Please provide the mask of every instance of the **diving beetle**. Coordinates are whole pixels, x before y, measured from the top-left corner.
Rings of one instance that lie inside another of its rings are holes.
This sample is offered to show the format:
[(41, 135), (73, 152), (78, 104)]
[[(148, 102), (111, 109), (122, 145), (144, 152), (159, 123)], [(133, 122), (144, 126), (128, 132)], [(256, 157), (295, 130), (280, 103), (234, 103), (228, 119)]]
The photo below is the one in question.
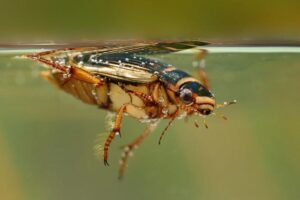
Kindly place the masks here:
[[(108, 153), (110, 145), (115, 136), (121, 134), (120, 128), (124, 113), (143, 122), (147, 122), (144, 132), (136, 139), (125, 147), (122, 154), (119, 171), (119, 177), (123, 176), (129, 156), (132, 152), (154, 128), (154, 124), (161, 119), (168, 119), (170, 120), (167, 126), (163, 131), (159, 139), (159, 145), (168, 128), (176, 118), (184, 115), (189, 116), (196, 114), (202, 116), (210, 115), (217, 106), (221, 107), (235, 103), (235, 101), (218, 105), (216, 103), (214, 95), (210, 92), (208, 82), (202, 65), (206, 50), (197, 48), (198, 52), (194, 65), (198, 68), (200, 80), (193, 77), (184, 71), (178, 69), (173, 66), (159, 60), (148, 58), (148, 55), (165, 54), (208, 45), (209, 43), (198, 41), (175, 41), (173, 42), (140, 42), (132, 44), (115, 44), (92, 47), (67, 48), (47, 51), (26, 55), (26, 57), (44, 64), (49, 70), (41, 75), (64, 91), (89, 104), (96, 105), (100, 108), (116, 113), (116, 115), (113, 127), (104, 144), (103, 159), (105, 165), (108, 165)], [(198, 122), (194, 123), (198, 128)]]

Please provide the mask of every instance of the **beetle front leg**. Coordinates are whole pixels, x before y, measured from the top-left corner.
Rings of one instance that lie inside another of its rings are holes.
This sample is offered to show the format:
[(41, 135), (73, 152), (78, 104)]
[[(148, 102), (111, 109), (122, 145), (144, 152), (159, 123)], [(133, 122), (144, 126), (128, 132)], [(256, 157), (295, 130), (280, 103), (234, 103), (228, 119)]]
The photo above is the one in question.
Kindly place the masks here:
[(180, 110), (178, 107), (177, 109), (173, 115), (171, 116), (171, 120), (169, 121), (167, 125), (164, 129), (159, 138), (159, 140), (158, 144), (160, 145), (163, 138), (166, 132), (171, 125), (178, 116)]
[(136, 91), (131, 90), (124, 87), (121, 88), (125, 91), (125, 92), (130, 93), (136, 96), (141, 99), (146, 106), (151, 105), (157, 105), (160, 103), (156, 101), (155, 101), (151, 95), (146, 94), (142, 92)]

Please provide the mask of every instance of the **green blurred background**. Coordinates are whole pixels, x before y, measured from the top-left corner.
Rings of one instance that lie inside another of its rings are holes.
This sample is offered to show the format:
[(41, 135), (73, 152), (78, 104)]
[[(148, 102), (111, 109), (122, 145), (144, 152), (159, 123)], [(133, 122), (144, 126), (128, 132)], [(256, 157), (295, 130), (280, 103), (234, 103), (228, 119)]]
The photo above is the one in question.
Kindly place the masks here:
[(1, 0), (0, 22), (1, 26), (0, 38), (4, 42), (9, 39), (23, 42), (28, 41), (81, 40), (127, 38), (133, 39), (140, 38), (162, 39), (179, 38), (224, 39), (228, 38), (233, 39), (298, 39), (300, 31), (300, 19), (299, 14), (300, 2), (296, 0), (267, 0), (263, 1), (255, 0), (249, 1), (229, 0), (225, 1), (221, 0), (199, 1), (194, 0), (176, 1), (167, 0), (163, 1), (154, 0), (150, 1), (131, 0), (125, 1), (109, 0), (69, 1), (51, 0), (53, 1), (33, 0)]

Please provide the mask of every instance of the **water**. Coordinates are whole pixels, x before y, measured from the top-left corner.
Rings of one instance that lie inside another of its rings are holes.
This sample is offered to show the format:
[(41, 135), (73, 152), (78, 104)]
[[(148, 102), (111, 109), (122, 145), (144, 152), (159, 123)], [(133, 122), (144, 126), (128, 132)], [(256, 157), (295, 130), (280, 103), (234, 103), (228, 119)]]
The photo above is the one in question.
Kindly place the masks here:
[[(230, 49), (222, 48), (209, 49), (213, 52), (206, 57), (207, 72), (214, 93), (220, 103), (226, 100), (238, 99), (238, 104), (218, 111), (230, 118), (227, 122), (212, 116), (207, 119), (209, 129), (194, 127), (192, 118), (186, 123), (182, 120), (177, 120), (170, 128), (161, 145), (157, 145), (159, 136), (167, 122), (160, 123), (156, 131), (151, 134), (130, 159), (128, 169), (123, 181), (117, 179), (118, 162), (121, 151), (120, 147), (128, 143), (142, 131), (142, 125), (134, 119), (126, 118), (122, 125), (122, 139), (116, 138), (112, 145), (109, 159), (111, 167), (104, 167), (102, 161), (95, 156), (93, 148), (97, 143), (97, 138), (106, 133), (105, 124), (106, 112), (85, 104), (57, 89), (41, 78), (38, 73), (44, 69), (40, 65), (29, 60), (14, 59), (20, 52), (3, 50), (0, 56), (0, 155), (0, 199), (28, 199), (32, 200), (51, 199), (75, 199), (203, 199), (207, 200), (222, 199), (226, 200), (239, 199), (273, 199), (300, 199), (300, 129), (298, 124), (300, 109), (300, 58), (297, 48), (246, 48)], [(193, 72), (191, 65), (193, 56), (187, 53), (160, 57), (180, 68)]]

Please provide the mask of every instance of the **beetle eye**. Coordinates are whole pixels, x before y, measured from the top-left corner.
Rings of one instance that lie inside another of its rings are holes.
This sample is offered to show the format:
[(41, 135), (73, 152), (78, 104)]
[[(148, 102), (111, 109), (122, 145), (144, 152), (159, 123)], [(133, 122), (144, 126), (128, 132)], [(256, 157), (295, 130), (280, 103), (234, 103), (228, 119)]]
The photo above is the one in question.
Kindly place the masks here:
[(188, 104), (192, 102), (192, 91), (189, 89), (186, 88), (180, 91), (180, 99), (186, 104)]

